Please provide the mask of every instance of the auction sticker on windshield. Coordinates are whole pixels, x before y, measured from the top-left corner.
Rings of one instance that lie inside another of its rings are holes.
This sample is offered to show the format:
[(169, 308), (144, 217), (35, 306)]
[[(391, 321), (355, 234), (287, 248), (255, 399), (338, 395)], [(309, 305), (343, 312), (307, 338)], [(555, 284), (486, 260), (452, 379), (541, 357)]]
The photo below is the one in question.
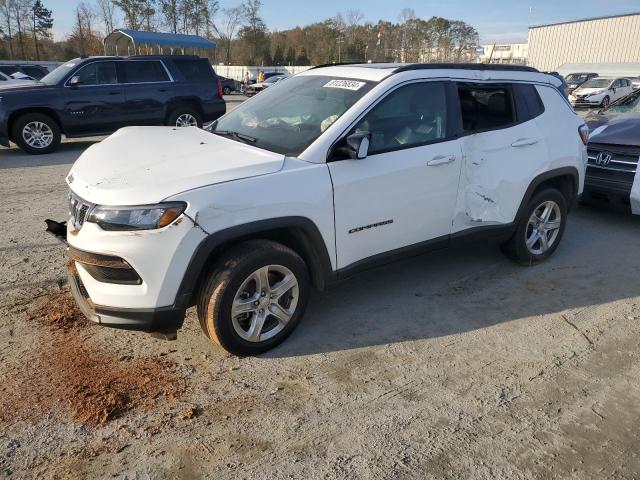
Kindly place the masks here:
[(332, 80), (325, 84), (323, 88), (334, 88), (345, 89), (349, 90), (356, 91), (366, 84), (365, 82), (362, 82), (350, 80)]

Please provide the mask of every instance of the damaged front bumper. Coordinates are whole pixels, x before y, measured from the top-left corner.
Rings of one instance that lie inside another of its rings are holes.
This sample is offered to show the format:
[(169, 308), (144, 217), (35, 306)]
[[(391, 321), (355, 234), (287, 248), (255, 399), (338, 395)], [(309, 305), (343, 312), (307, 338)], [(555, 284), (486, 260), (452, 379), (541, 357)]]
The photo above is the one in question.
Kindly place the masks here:
[(47, 232), (54, 236), (66, 246), (69, 258), (68, 271), (68, 279), (71, 292), (82, 313), (92, 322), (111, 327), (159, 334), (165, 338), (175, 338), (175, 333), (184, 323), (185, 309), (174, 306), (150, 309), (138, 308), (125, 308), (96, 305), (92, 300), (78, 272), (78, 268), (82, 268), (97, 281), (122, 285), (140, 285), (142, 281), (135, 270), (124, 260), (116, 257), (92, 253), (79, 250), (68, 244), (66, 222), (58, 222), (51, 220), (46, 220)]

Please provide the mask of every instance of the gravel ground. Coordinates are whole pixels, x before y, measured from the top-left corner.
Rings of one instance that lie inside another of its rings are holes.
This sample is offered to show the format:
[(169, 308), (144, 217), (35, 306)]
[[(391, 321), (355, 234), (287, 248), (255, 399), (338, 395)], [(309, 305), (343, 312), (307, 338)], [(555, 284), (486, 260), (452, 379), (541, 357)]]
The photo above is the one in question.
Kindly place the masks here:
[(57, 154), (33, 158), (14, 150), (0, 150), (0, 193), (3, 200), (0, 251), (0, 476), (15, 478), (232, 478), (261, 479), (417, 478), (424, 479), (638, 478), (640, 474), (640, 281), (640, 217), (589, 206), (573, 212), (562, 245), (549, 263), (526, 269), (506, 261), (494, 245), (476, 245), (428, 255), (365, 273), (327, 292), (313, 294), (306, 318), (284, 345), (259, 358), (238, 359), (207, 343), (192, 310), (176, 342), (161, 341), (139, 333), (112, 330), (82, 323), (66, 302), (63, 248), (44, 233), (44, 218), (66, 218), (65, 175), (88, 141), (68, 142)]

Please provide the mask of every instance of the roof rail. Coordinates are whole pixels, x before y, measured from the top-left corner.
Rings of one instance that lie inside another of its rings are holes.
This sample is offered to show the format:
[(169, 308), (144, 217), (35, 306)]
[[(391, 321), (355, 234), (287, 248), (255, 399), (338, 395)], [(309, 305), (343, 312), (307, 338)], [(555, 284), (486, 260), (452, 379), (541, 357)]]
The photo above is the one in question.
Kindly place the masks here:
[(312, 66), (309, 70), (334, 66), (343, 66), (358, 65), (362, 65), (366, 63), (364, 62), (340, 62), (338, 63), (327, 63), (314, 66)]
[(410, 64), (399, 67), (393, 71), (397, 73), (405, 71), (437, 69), (460, 69), (469, 70), (492, 71), (517, 71), (539, 73), (539, 70), (532, 67), (519, 65), (503, 64), (486, 64), (464, 63), (426, 63), (422, 64)]

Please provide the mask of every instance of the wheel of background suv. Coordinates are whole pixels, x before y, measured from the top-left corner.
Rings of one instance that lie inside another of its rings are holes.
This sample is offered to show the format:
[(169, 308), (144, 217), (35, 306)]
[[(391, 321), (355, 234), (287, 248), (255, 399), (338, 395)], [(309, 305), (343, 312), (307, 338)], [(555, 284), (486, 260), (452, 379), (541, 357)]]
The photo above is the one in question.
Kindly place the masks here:
[(532, 265), (543, 261), (550, 257), (557, 248), (562, 238), (566, 224), (567, 214), (567, 201), (557, 189), (549, 188), (539, 192), (533, 196), (522, 215), (518, 220), (517, 228), (513, 237), (502, 246), (504, 253), (513, 260), (523, 265)]
[(192, 108), (188, 107), (178, 107), (172, 111), (167, 120), (167, 125), (171, 126), (182, 127), (197, 126), (198, 128), (202, 128), (202, 119), (200, 115), (197, 111)]
[(298, 254), (282, 244), (265, 240), (255, 240), (241, 244), (225, 253), (208, 275), (200, 289), (197, 302), (198, 315), (202, 329), (208, 337), (231, 353), (242, 356), (254, 355), (267, 351), (280, 343), (295, 329), (305, 311), (310, 289), (310, 281), (306, 264)]
[(230, 87), (226, 86), (223, 89), (223, 94), (226, 95), (230, 95), (232, 91)]
[(610, 103), (610, 99), (609, 96), (605, 96), (602, 101), (601, 106), (602, 108), (606, 108), (609, 104)]
[(18, 118), (14, 124), (12, 130), (13, 141), (23, 150), (31, 154), (43, 154), (50, 153), (57, 149), (61, 141), (61, 132), (57, 123), (50, 117), (44, 114), (34, 113), (24, 115)]

